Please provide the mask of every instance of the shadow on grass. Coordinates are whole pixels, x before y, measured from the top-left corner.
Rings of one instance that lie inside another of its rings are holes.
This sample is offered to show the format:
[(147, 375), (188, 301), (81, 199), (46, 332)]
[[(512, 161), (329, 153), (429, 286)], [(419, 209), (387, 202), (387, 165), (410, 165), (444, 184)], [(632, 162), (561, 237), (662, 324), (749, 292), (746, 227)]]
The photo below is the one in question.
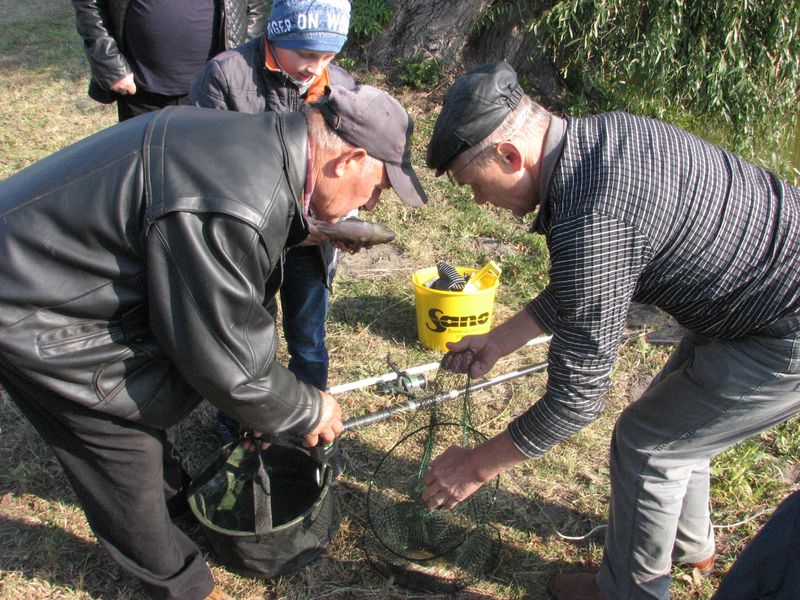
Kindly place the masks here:
[(373, 333), (389, 341), (404, 345), (413, 345), (417, 342), (416, 321), (416, 315), (414, 301), (407, 296), (391, 295), (353, 295), (355, 296), (339, 297), (331, 305), (328, 315), (328, 321), (342, 324), (358, 330), (368, 329)]
[(6, 591), (10, 594), (13, 585), (10, 574), (17, 573), (28, 581), (45, 581), (52, 585), (66, 587), (71, 590), (84, 591), (92, 597), (107, 600), (142, 597), (142, 591), (135, 579), (124, 574), (107, 556), (99, 544), (74, 536), (55, 525), (35, 524), (30, 521), (0, 516), (0, 539), (3, 549), (0, 555), (0, 568), (7, 583)]
[[(21, 573), (26, 580), (42, 580), (86, 591), (94, 597), (111, 598), (133, 598), (139, 592), (136, 581), (122, 573), (98, 545), (75, 536), (54, 525), (37, 523), (34, 518), (18, 518), (0, 515), (1, 571)], [(363, 567), (371, 564), (370, 576), (363, 579), (364, 597), (374, 598), (391, 578), (400, 588), (422, 590), (429, 594), (450, 594), (454, 590), (440, 589), (452, 584), (446, 578), (443, 584), (437, 572), (411, 572), (403, 567), (398, 571), (370, 528), (367, 503), (367, 490), (375, 469), (387, 453), (385, 449), (378, 448), (346, 434), (341, 441), (345, 472), (335, 485), (342, 509), (350, 524), (334, 539), (332, 551), (324, 555), (324, 563), (310, 568), (324, 568), (325, 563), (335, 563), (334, 571), (342, 578), (341, 585), (349, 585)], [(512, 585), (526, 590), (526, 597), (543, 598), (551, 573), (575, 568), (527, 550), (516, 540), (505, 539), (507, 532), (493, 541), (491, 562), (472, 568), (456, 561), (450, 565), (446, 556), (441, 562), (445, 569), (460, 573), (459, 577), (484, 581), (496, 585)], [(556, 542), (552, 523), (585, 523), (598, 521), (597, 515), (589, 515), (500, 486), (494, 508), (484, 523), (491, 531), (516, 530), (523, 539), (530, 535), (540, 538), (545, 543)], [(39, 476), (25, 479), (25, 492), (38, 496), (44, 501), (76, 505), (75, 498), (64, 482), (59, 467), (44, 444), (27, 438), (28, 434), (39, 438), (17, 415), (6, 413), (3, 433), (11, 434), (7, 427), (14, 423), (13, 439), (29, 441), (6, 459), (7, 474), (36, 461)], [(178, 428), (176, 441), (188, 462), (187, 469), (192, 473), (215, 454), (219, 446), (213, 430), (213, 408), (204, 404)], [(189, 518), (177, 523), (201, 548), (212, 563), (216, 562), (200, 526)], [(417, 465), (392, 455), (389, 467), (400, 472), (412, 470)], [(458, 591), (458, 598), (488, 598), (473, 589)], [(299, 586), (307, 584), (301, 571), (295, 575)], [(3, 489), (14, 488), (13, 479), (3, 482)], [(352, 545), (342, 541), (339, 535), (349, 536)], [(392, 481), (390, 477), (384, 484), (390, 489)], [(471, 538), (462, 531), (459, 536)]]
[[(515, 529), (524, 534), (533, 534), (548, 543), (557, 541), (553, 523), (596, 523), (599, 517), (508, 490), (502, 487), (498, 490), (494, 509), (488, 513), (486, 520), (473, 531), (455, 531), (454, 536), (465, 540), (462, 546), (431, 563), (436, 565), (436, 569), (409, 570), (396, 564), (405, 564), (384, 547), (373, 530), (370, 522), (367, 490), (375, 469), (386, 453), (355, 440), (345, 440), (342, 446), (345, 462), (345, 475), (335, 484), (345, 514), (355, 526), (360, 537), (359, 546), (361, 551), (379, 574), (403, 587), (429, 593), (452, 593), (459, 586), (446, 578), (454, 575), (467, 580), (476, 579), (502, 585), (515, 585), (527, 590), (526, 597), (544, 598), (550, 577), (556, 572), (574, 570), (575, 566), (561, 561), (554, 561), (537, 553), (525, 550), (517, 543), (503, 539), (500, 528)], [(492, 555), (472, 560), (468, 554), (474, 546), (474, 540), (486, 535), (497, 535), (490, 543)], [(416, 465), (404, 464), (403, 459), (392, 457), (391, 471), (404, 472)], [(602, 543), (601, 538), (591, 538), (581, 544)], [(479, 597), (464, 595), (462, 591), (458, 598)], [(447, 577), (439, 576), (443, 569)], [(454, 585), (455, 589), (447, 589), (449, 585)]]

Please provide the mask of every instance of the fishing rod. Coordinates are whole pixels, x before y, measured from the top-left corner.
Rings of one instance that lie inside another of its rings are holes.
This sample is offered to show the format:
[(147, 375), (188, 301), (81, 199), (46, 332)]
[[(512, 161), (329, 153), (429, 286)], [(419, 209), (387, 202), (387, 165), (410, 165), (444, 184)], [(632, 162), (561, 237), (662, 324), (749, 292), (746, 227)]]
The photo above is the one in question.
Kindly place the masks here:
[[(328, 392), (333, 395), (339, 394), (371, 386), (385, 383), (396, 382), (403, 384), (403, 377), (409, 377), (409, 382), (418, 380), (414, 377), (438, 368), (441, 361), (437, 361), (409, 368), (402, 371), (396, 371), (363, 379), (358, 381), (338, 385), (330, 388)], [(403, 389), (408, 386), (402, 385)]]
[(343, 424), (342, 433), (349, 430), (378, 423), (402, 413), (411, 412), (465, 395), (466, 393), (480, 390), (521, 377), (546, 370), (548, 362), (543, 362), (516, 370), (482, 381), (472, 384), (464, 388), (455, 389), (419, 399), (411, 399), (368, 414), (347, 419)]
[[(424, 381), (424, 377), (420, 378), (416, 377), (424, 373), (437, 369), (440, 365), (440, 361), (437, 361), (409, 368), (401, 371), (396, 369), (393, 372), (370, 377), (360, 380), (331, 387), (328, 392), (333, 395), (339, 394), (375, 385), (387, 383), (396, 382), (399, 389), (422, 387)], [(524, 346), (530, 346), (542, 344), (550, 341), (553, 336), (547, 335), (542, 335), (528, 341)], [(390, 363), (390, 367), (395, 368)]]
[[(397, 415), (414, 411), (460, 397), (470, 392), (481, 390), (492, 386), (528, 375), (546, 370), (548, 363), (542, 362), (471, 384), (464, 388), (460, 388), (418, 399), (411, 399), (374, 412), (345, 420), (339, 436), (350, 430), (383, 422)], [(321, 464), (326, 464), (334, 448), (335, 441), (323, 446), (318, 446), (308, 449), (302, 448), (302, 438), (298, 436), (282, 434), (274, 435), (263, 434), (260, 438), (264, 441), (294, 448), (301, 448)], [(540, 338), (535, 338), (527, 344), (542, 343)]]

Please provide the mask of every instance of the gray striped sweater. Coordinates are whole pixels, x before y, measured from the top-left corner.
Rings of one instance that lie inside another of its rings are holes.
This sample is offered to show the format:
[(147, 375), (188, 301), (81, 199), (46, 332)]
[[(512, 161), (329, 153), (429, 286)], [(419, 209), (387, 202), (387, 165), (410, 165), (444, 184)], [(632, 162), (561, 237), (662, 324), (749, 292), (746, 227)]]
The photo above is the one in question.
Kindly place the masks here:
[(716, 146), (664, 122), (622, 113), (608, 113), (586, 118), (568, 119), (563, 148), (533, 229), (546, 236), (551, 260), (549, 286), (525, 308), (553, 336), (549, 353), (548, 387), (544, 396), (508, 427), (514, 443), (526, 454), (536, 458), (595, 419), (601, 411), (631, 301), (658, 306), (690, 330), (709, 337), (727, 339), (744, 336), (789, 315), (800, 313), (800, 189)]

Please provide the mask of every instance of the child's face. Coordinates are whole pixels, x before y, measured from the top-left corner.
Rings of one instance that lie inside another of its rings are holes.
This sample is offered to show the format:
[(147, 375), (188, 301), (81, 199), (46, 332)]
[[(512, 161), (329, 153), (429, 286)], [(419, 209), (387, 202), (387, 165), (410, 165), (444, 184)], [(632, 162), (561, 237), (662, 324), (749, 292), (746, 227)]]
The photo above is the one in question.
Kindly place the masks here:
[(280, 64), (292, 78), (301, 82), (307, 81), (320, 75), (335, 56), (335, 53), (330, 53), (282, 48), (274, 47), (275, 53)]

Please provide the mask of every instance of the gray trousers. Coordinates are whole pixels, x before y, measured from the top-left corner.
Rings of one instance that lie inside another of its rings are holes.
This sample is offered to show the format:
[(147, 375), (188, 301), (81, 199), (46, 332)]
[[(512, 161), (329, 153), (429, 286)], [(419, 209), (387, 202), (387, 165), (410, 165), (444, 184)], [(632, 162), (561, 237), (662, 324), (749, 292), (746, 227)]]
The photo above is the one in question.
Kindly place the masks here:
[(668, 599), (672, 561), (701, 562), (716, 551), (709, 504), (709, 460), (719, 452), (790, 417), (800, 409), (800, 340), (795, 332), (787, 337), (750, 336), (730, 341), (711, 340), (689, 332), (643, 395), (623, 411), (615, 426), (610, 453), (611, 498), (603, 561), (598, 576), (598, 584), (609, 600)]

